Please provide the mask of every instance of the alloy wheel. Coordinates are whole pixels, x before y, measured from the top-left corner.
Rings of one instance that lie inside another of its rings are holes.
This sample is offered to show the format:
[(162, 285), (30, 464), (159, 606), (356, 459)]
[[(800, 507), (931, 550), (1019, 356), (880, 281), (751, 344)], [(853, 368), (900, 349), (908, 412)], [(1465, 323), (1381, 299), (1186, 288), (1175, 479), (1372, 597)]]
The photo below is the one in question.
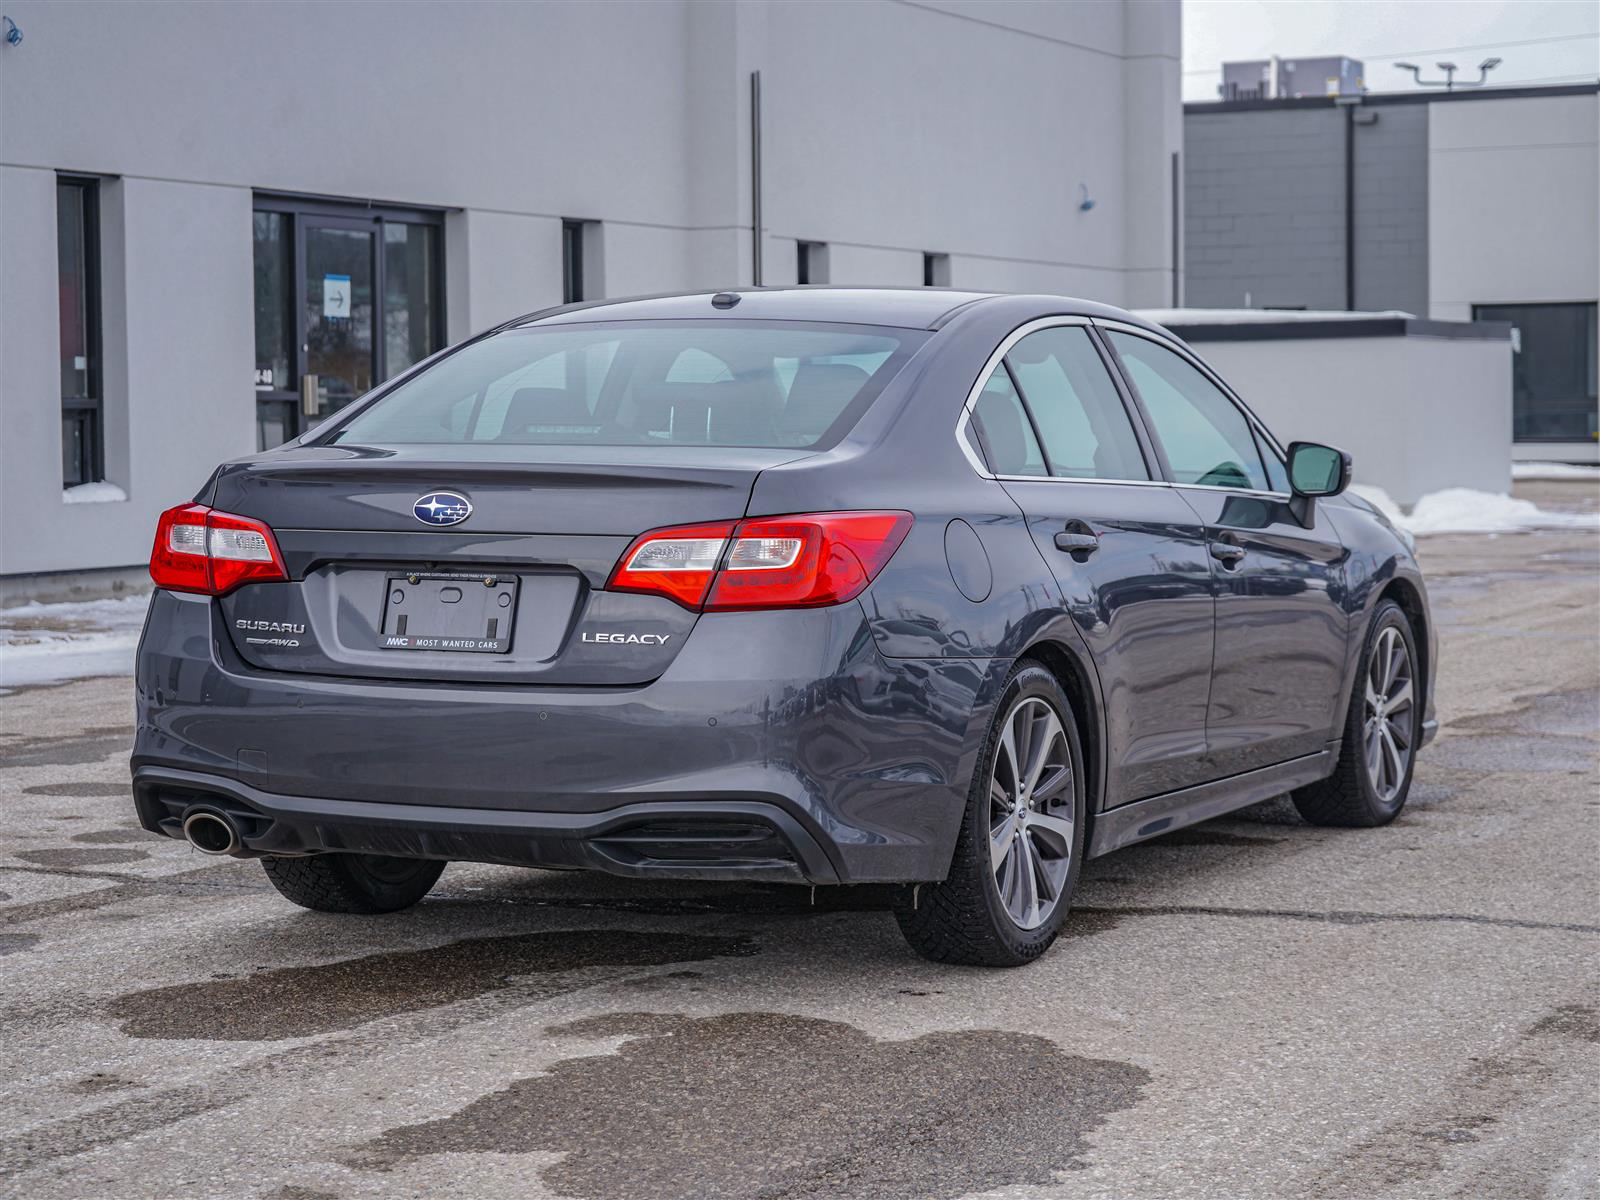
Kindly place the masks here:
[(1016, 927), (1029, 931), (1042, 925), (1060, 905), (1071, 865), (1074, 837), (1074, 776), (1070, 746), (1057, 710), (1043, 698), (1031, 697), (1020, 700), (1004, 718), (988, 790), (991, 868), (1001, 901)]
[(1384, 805), (1392, 804), (1400, 794), (1413, 751), (1415, 724), (1414, 698), (1415, 694), (1411, 657), (1400, 631), (1391, 625), (1380, 632), (1367, 667), (1363, 732), (1367, 775), (1376, 795)]

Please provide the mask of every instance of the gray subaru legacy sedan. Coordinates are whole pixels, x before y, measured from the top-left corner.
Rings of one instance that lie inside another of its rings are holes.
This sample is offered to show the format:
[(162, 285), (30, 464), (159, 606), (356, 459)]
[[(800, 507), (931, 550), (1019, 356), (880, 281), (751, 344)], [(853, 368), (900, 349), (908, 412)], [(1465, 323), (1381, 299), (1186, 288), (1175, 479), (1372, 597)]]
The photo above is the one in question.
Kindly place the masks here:
[(1350, 458), (1323, 444), (1279, 441), (1183, 342), (1127, 312), (1071, 298), (803, 287), (659, 297), (556, 308), (512, 321), (434, 356), (283, 447), (221, 465), (192, 500), (161, 515), (149, 568), (157, 586), (138, 652), (133, 794), (142, 825), (216, 855), (257, 858), (284, 897), (320, 912), (383, 913), (415, 904), (453, 860), (604, 871), (628, 877), (831, 885), (893, 883), (897, 921), (915, 950), (939, 961), (1008, 966), (1036, 959), (1061, 931), (1084, 859), (1285, 793), (1317, 825), (1381, 826), (1404, 806), (1417, 751), (1431, 738), (1435, 637), (1410, 541), (1347, 489)]

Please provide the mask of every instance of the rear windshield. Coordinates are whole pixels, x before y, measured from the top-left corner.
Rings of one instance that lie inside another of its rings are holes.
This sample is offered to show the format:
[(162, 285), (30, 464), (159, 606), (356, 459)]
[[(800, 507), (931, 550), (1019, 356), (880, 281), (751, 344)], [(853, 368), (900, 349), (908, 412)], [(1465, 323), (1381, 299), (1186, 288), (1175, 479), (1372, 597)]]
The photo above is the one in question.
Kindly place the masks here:
[(507, 330), (457, 351), (358, 413), (326, 440), (343, 444), (590, 444), (597, 445), (680, 444), (808, 448), (829, 445), (841, 438), (928, 334), (914, 330), (758, 321), (656, 321), (535, 327)]

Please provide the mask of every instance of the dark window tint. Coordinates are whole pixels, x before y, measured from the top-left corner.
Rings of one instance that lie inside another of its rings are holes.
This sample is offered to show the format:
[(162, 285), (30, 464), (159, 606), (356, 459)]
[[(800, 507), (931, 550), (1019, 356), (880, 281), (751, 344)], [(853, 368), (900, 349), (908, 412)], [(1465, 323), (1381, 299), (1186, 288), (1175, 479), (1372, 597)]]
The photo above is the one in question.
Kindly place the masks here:
[(1522, 305), (1479, 305), (1474, 308), (1475, 319), (1512, 322), (1513, 328), (1513, 420), (1516, 441), (1590, 441), (1597, 434), (1597, 305), (1593, 303)]
[(1170, 465), (1175, 482), (1267, 491), (1271, 490), (1250, 423), (1237, 405), (1187, 360), (1175, 352), (1142, 337), (1112, 331), (1110, 337), (1145, 408)]
[(1047, 472), (1038, 441), (1018, 393), (1003, 363), (993, 371), (980, 394), (974, 410), (975, 421), (986, 446), (991, 469), (996, 475), (1045, 476)]
[(1037, 426), (1052, 476), (1146, 481), (1149, 476), (1131, 420), (1095, 346), (1085, 329), (1063, 327), (1031, 333), (1013, 347), (1006, 359)]
[(475, 443), (631, 445), (682, 444), (807, 448), (839, 439), (927, 335), (923, 332), (771, 322), (658, 322), (533, 327), (510, 330), (461, 349), (401, 386), (349, 421), (331, 440), (376, 445), (408, 443)]
[(61, 178), (57, 190), (58, 246), (58, 291), (64, 485), (69, 487), (103, 478), (98, 221), (98, 182), (91, 180)]

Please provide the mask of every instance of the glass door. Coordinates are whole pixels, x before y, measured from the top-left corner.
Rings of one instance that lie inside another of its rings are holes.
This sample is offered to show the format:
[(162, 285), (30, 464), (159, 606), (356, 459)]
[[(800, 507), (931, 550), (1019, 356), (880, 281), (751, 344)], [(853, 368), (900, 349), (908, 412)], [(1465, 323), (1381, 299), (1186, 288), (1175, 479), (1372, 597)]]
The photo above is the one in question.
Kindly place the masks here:
[(376, 231), (372, 223), (307, 217), (300, 222), (303, 273), (301, 289), (304, 367), (301, 372), (302, 416), (313, 425), (370, 389), (376, 381), (375, 324), (377, 313), (374, 254)]
[(438, 350), (443, 345), (442, 244), (440, 214), (257, 195), (253, 224), (255, 271), (255, 384), (259, 450), (287, 442), (377, 385)]

